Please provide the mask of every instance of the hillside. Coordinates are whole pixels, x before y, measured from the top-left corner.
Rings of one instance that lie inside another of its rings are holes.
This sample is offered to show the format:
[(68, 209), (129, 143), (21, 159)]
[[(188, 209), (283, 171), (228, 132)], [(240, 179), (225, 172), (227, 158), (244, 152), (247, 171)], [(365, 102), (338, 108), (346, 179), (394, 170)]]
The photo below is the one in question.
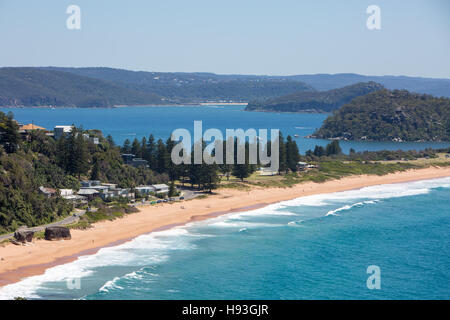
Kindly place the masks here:
[(361, 82), (367, 82), (371, 81), (379, 83), (389, 90), (393, 90), (397, 89), (420, 93), (433, 95), (439, 97), (450, 97), (450, 79), (423, 78), (421, 77), (395, 76), (369, 76), (347, 73), (349, 74), (325, 74), (303, 75), (297, 75), (288, 77), (288, 79), (293, 80), (302, 81), (321, 91), (331, 90)]
[(368, 93), (383, 89), (382, 85), (372, 82), (361, 83), (337, 89), (327, 91), (305, 92), (297, 92), (293, 94), (287, 95), (261, 102), (257, 101), (250, 102), (245, 110), (252, 111), (288, 112), (330, 112), (349, 102), (356, 97), (364, 95)]
[(223, 101), (246, 102), (255, 99), (264, 99), (271, 98), (300, 91), (315, 91), (312, 87), (300, 81), (286, 77), (249, 76), (245, 75), (219, 75), (211, 73), (176, 73), (154, 72), (135, 71), (107, 68), (63, 68), (49, 67), (45, 70), (53, 70), (62, 71), (115, 83), (117, 85), (131, 89), (144, 92), (152, 92), (168, 99), (173, 102), (182, 103), (191, 103), (209, 101)]
[(262, 89), (258, 91), (249, 91), (249, 94), (236, 97), (247, 101), (273, 98), (303, 90), (303, 88), (295, 88), (295, 84), (299, 85), (299, 82), (320, 91), (326, 91), (356, 84), (362, 82), (376, 82), (391, 90), (398, 89), (403, 89), (413, 92), (428, 94), (440, 97), (450, 97), (450, 79), (441, 79), (403, 76), (368, 76), (348, 73), (336, 74), (323, 74), (280, 76), (248, 75), (222, 75), (211, 73), (181, 73), (133, 71), (109, 68), (60, 68), (50, 67), (51, 70), (57, 70), (74, 73), (80, 75), (110, 81), (121, 85), (125, 84), (131, 88), (146, 90), (153, 92), (161, 96), (182, 99), (192, 99), (200, 97), (206, 99), (214, 99), (214, 93), (208, 94), (208, 90), (201, 92), (207, 88), (220, 88), (220, 83), (229, 82), (239, 83), (243, 81), (249, 85), (264, 81), (265, 88), (272, 84), (275, 86), (281, 82), (285, 86), (283, 90), (273, 91), (274, 95), (266, 93)]
[(162, 100), (159, 96), (151, 93), (147, 93), (121, 87), (113, 83), (64, 72), (38, 69), (39, 68), (0, 68), (0, 106), (66, 106), (89, 107), (108, 107), (125, 104), (130, 105), (137, 104), (160, 104)]
[(397, 90), (392, 91), (382, 90), (356, 98), (336, 111), (326, 119), (322, 126), (313, 136), (319, 138), (334, 138), (354, 140), (399, 141), (450, 141), (450, 99), (444, 98), (438, 98), (428, 95), (423, 95)]

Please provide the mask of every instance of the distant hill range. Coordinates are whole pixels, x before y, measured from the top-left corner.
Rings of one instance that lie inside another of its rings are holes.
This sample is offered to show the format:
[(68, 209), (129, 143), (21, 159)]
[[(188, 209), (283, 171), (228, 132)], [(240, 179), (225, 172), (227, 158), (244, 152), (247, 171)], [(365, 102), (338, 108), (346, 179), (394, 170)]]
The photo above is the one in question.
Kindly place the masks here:
[(104, 107), (119, 105), (170, 104), (208, 102), (247, 102), (256, 100), (261, 101), (300, 92), (326, 91), (362, 82), (376, 81), (389, 89), (406, 89), (416, 92), (450, 97), (450, 79), (434, 79), (403, 77), (370, 77), (353, 74), (277, 76), (233, 75), (219, 75), (211, 73), (172, 73), (135, 71), (107, 68), (73, 68), (43, 67), (41, 68), (0, 68), (0, 106), (36, 106), (51, 105), (55, 106)]
[(299, 91), (315, 91), (315, 89), (301, 81), (287, 77), (274, 77), (243, 75), (219, 75), (211, 73), (175, 73), (132, 71), (119, 69), (105, 68), (62, 68), (48, 67), (47, 70), (54, 70), (67, 72), (111, 82), (130, 89), (146, 92), (151, 92), (168, 99), (173, 103), (191, 103), (211, 101), (222, 101), (245, 102), (256, 99), (264, 99), (271, 98)]
[(320, 129), (311, 136), (317, 138), (328, 138), (352, 140), (398, 141), (450, 141), (450, 98), (437, 98), (432, 96), (412, 93), (405, 90), (396, 90), (392, 91), (384, 89), (356, 98), (349, 103), (336, 110), (333, 115), (327, 118)]
[(302, 92), (298, 92), (288, 95), (260, 102), (261, 101), (256, 101), (250, 102), (245, 110), (252, 111), (285, 112), (330, 112), (337, 109), (357, 97), (385, 88), (381, 85), (374, 82), (368, 82), (366, 83), (359, 83), (341, 88), (327, 91)]
[(155, 104), (160, 104), (163, 102), (161, 97), (149, 92), (138, 91), (123, 87), (113, 83), (60, 71), (53, 71), (34, 68), (0, 68), (0, 106), (62, 106), (85, 107), (108, 107), (116, 105)]

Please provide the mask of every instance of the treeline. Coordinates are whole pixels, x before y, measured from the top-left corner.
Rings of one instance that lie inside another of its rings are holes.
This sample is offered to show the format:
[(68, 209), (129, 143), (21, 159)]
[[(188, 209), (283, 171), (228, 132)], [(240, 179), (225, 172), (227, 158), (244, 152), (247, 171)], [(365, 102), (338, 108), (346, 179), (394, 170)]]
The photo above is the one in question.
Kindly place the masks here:
[(368, 151), (356, 152), (352, 147), (347, 155), (343, 153), (338, 140), (334, 140), (325, 146), (317, 146), (312, 150), (307, 150), (304, 156), (300, 156), (303, 161), (316, 162), (327, 161), (331, 160), (334, 161), (338, 160), (343, 161), (393, 161), (397, 160), (399, 161), (414, 160), (422, 158), (437, 158), (437, 153), (450, 153), (450, 148), (444, 149), (435, 149), (429, 148), (420, 151), (414, 150), (410, 150), (406, 151), (402, 150), (394, 150)]
[[(179, 180), (183, 183), (188, 183), (202, 190), (211, 190), (215, 188), (220, 180), (219, 174), (224, 176), (228, 179), (232, 175), (241, 180), (241, 181), (248, 177), (262, 165), (258, 155), (255, 163), (251, 163), (250, 158), (250, 150), (254, 148), (258, 150), (259, 144), (253, 147), (249, 141), (241, 142), (236, 139), (233, 142), (223, 141), (223, 155), (226, 156), (227, 143), (232, 143), (234, 146), (234, 159), (233, 164), (207, 164), (202, 160), (202, 164), (194, 164), (193, 157), (193, 152), (188, 156), (192, 159), (190, 164), (185, 164), (175, 165), (171, 160), (172, 151), (175, 146), (175, 142), (170, 139), (165, 140), (159, 139), (156, 141), (152, 134), (148, 138), (144, 137), (140, 140), (136, 138), (131, 142), (129, 139), (125, 140), (120, 152), (126, 154), (132, 154), (147, 161), (150, 169), (161, 174), (167, 174), (171, 181)], [(295, 141), (289, 135), (285, 140), (282, 134), (280, 134), (279, 146), (279, 173), (297, 172), (297, 164), (300, 158), (299, 149)], [(239, 144), (244, 144), (245, 156), (245, 163), (238, 164), (237, 157)], [(267, 143), (262, 147), (266, 150), (269, 157), (271, 156), (270, 143)], [(206, 146), (204, 143), (201, 148), (204, 152)], [(213, 150), (211, 156), (215, 155)]]

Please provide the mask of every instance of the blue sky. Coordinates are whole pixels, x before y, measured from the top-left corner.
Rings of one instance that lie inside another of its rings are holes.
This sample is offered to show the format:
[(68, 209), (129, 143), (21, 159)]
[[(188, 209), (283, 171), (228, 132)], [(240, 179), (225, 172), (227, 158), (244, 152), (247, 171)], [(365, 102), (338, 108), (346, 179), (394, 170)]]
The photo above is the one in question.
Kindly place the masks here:
[[(312, 1), (290, 0), (229, 0), (225, 1), (211, 0), (137, 0), (127, 1), (105, 0), (42, 0), (38, 1), (0, 0), (0, 66), (105, 66), (135, 70), (199, 72), (282, 75), (324, 73), (356, 73), (372, 75), (402, 75), (450, 78), (450, 1), (444, 0), (318, 0)], [(366, 8), (373, 3), (381, 8), (382, 30), (371, 31), (366, 28)], [(66, 8), (73, 3), (81, 8), (81, 30), (67, 30), (66, 25)]]

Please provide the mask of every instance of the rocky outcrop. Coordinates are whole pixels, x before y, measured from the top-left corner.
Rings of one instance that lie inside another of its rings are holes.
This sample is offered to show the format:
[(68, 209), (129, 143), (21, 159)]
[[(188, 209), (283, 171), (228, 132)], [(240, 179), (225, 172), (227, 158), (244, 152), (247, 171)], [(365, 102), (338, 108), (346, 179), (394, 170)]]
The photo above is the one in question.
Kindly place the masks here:
[(19, 229), (14, 233), (14, 237), (17, 242), (25, 243), (26, 242), (32, 242), (33, 237), (34, 235), (34, 231), (32, 231), (24, 229)]
[(58, 226), (55, 226), (51, 227), (47, 227), (45, 230), (45, 240), (51, 240), (49, 241), (56, 240), (70, 240), (71, 238), (70, 229), (63, 227)]

